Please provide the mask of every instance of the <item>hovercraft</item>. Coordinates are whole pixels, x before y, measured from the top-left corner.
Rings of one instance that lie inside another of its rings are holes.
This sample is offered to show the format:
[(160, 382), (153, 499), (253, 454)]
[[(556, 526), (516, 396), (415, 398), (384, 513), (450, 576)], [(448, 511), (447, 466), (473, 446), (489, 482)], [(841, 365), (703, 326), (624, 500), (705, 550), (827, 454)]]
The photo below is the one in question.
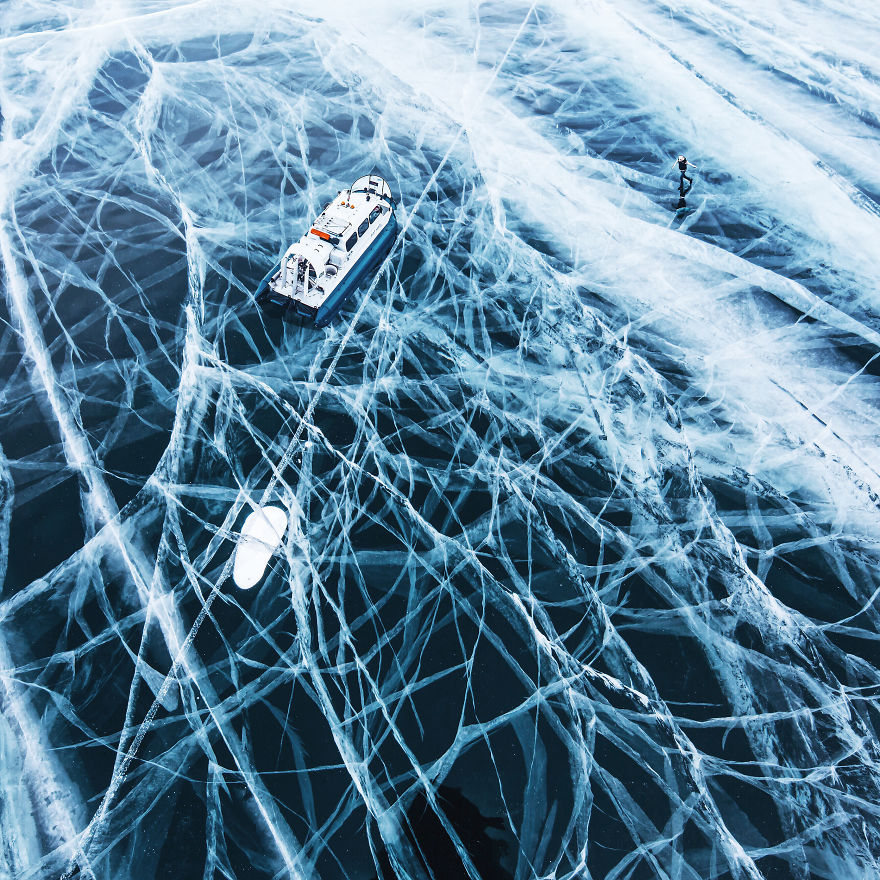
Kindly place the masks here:
[(364, 278), (378, 266), (393, 244), (398, 229), (390, 189), (384, 178), (368, 175), (358, 179), (348, 190), (342, 191), (323, 210), (303, 236), (287, 250), (282, 259), (259, 284), (255, 294), (256, 302), (267, 313), (289, 320), (320, 326), (328, 324)]

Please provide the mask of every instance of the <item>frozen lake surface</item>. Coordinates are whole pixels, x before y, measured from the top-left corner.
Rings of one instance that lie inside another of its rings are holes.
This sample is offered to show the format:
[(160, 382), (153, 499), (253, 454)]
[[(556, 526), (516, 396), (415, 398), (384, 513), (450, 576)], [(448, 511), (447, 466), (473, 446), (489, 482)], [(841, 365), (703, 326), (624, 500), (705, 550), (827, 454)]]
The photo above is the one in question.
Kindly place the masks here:
[[(724, 0), (439, 3), (9, 2), (0, 8), (0, 256), (4, 266), (0, 329), (0, 878), (354, 878), (683, 878), (876, 878), (880, 872), (880, 450), (880, 10), (874, 0)], [(282, 324), (255, 309), (255, 284), (335, 193), (370, 171), (389, 180), (401, 232), (381, 270), (328, 329)], [(289, 524), (260, 584), (243, 591), (232, 582), (234, 545), (247, 515), (262, 504), (281, 508)], [(678, 153), (697, 166), (687, 212), (676, 213)]]

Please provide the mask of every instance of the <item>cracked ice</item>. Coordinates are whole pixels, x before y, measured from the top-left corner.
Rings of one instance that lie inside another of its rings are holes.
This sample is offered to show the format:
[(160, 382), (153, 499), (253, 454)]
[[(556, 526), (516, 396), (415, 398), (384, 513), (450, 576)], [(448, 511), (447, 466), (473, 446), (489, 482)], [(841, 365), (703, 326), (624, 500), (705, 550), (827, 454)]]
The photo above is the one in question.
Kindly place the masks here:
[[(11, 1), (0, 11), (0, 250), (3, 262), (0, 437), (0, 878), (172, 878), (870, 878), (880, 871), (878, 379), (880, 372), (880, 17), (874, 4), (777, 0), (756, 12), (742, 0), (336, 4)], [(254, 286), (335, 192), (373, 170), (390, 182), (401, 231), (385, 264), (326, 330), (281, 323), (255, 308)], [(283, 508), (290, 523), (260, 585), (239, 591), (230, 574), (242, 521), (260, 504)], [(673, 159), (684, 152), (698, 170), (687, 213), (675, 213)]]

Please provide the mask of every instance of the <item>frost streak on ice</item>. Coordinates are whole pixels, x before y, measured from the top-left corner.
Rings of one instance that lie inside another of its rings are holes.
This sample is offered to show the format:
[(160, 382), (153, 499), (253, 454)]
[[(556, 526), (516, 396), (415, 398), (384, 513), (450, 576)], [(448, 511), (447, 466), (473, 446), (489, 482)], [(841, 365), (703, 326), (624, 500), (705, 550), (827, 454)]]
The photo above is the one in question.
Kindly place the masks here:
[[(93, 6), (18, 0), (0, 11), (0, 252), (3, 262), (0, 445), (0, 878), (74, 877), (569, 878), (870, 878), (880, 873), (880, 747), (878, 743), (880, 259), (880, 16), (872, 4), (778, 0), (757, 14), (743, 1), (355, 4), (123, 2)], [(397, 199), (401, 234), (381, 269), (326, 331), (280, 324), (256, 310), (251, 292), (285, 246), (338, 189), (370, 170), (386, 176)], [(291, 524), (256, 588), (239, 591), (231, 579), (235, 543), (250, 510), (281, 507)], [(688, 215), (675, 217), (672, 158), (684, 151), (699, 169)]]

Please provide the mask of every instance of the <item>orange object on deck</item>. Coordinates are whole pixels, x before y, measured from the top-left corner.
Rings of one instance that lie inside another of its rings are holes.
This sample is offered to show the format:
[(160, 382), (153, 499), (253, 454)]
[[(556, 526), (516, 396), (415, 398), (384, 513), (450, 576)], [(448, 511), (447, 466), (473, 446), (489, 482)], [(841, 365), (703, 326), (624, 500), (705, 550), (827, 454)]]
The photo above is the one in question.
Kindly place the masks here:
[(312, 227), (309, 231), (313, 234), (326, 241), (330, 241), (331, 239), (330, 235), (324, 231), (318, 230)]

